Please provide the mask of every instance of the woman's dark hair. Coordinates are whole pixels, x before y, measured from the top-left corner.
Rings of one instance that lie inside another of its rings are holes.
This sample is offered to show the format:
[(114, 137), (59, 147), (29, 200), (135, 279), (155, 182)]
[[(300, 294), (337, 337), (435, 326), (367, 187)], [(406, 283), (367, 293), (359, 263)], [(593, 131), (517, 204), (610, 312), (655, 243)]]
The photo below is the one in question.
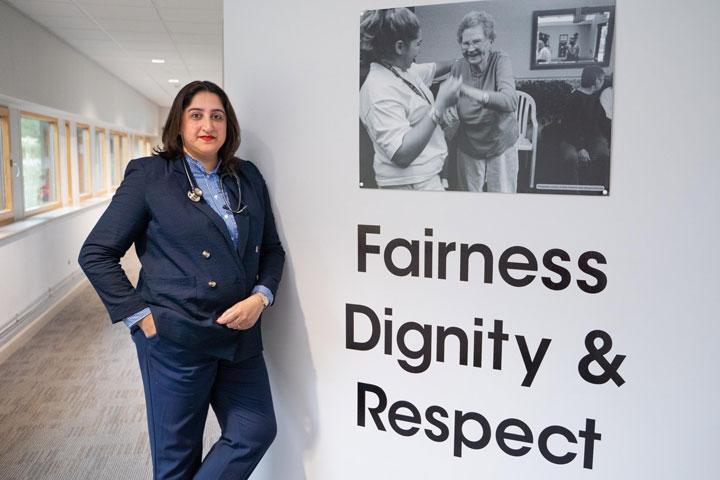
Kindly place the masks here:
[(586, 88), (592, 87), (595, 83), (598, 78), (605, 76), (605, 72), (600, 66), (594, 65), (590, 65), (583, 68), (581, 76), (581, 87)]
[(181, 129), (183, 113), (190, 104), (195, 95), (200, 92), (207, 92), (215, 94), (219, 97), (225, 111), (226, 125), (226, 138), (224, 143), (218, 151), (218, 159), (223, 161), (223, 170), (233, 168), (235, 163), (230, 161), (233, 157), (240, 144), (240, 130), (236, 115), (227, 95), (220, 87), (209, 81), (193, 81), (184, 86), (175, 97), (163, 129), (162, 138), (162, 146), (155, 147), (153, 153), (169, 160), (173, 160), (184, 155), (183, 144), (180, 133)]
[(360, 23), (360, 37), (361, 63), (367, 63), (395, 56), (395, 45), (398, 40), (408, 43), (418, 38), (420, 29), (419, 21), (414, 13), (406, 8), (395, 8), (393, 9), (369, 10), (362, 15)]

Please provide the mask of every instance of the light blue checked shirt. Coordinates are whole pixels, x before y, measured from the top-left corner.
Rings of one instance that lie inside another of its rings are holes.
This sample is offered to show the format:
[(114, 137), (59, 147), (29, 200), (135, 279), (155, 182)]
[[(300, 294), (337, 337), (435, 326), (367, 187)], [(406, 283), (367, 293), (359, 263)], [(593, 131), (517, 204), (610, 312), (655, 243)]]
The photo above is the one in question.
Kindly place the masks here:
[[(197, 185), (203, 192), (203, 197), (211, 208), (222, 218), (228, 229), (231, 239), (237, 248), (238, 228), (232, 213), (224, 209), (225, 204), (220, 185), (221, 178), (218, 172), (222, 162), (218, 162), (214, 169), (209, 172), (205, 171), (201, 163), (188, 155), (184, 155), (187, 161), (191, 172)], [(151, 313), (150, 308), (146, 308), (122, 320), (129, 328)], [(252, 289), (252, 293), (263, 293), (272, 305), (274, 297), (270, 289), (262, 285), (257, 285)]]

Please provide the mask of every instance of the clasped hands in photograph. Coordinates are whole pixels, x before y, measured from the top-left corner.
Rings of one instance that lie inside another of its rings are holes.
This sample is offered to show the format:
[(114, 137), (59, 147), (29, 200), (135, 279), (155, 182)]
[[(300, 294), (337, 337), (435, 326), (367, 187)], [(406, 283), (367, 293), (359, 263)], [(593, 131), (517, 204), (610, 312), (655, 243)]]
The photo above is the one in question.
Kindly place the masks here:
[(456, 104), (461, 95), (477, 100), (483, 105), (487, 103), (489, 99), (489, 92), (472, 87), (464, 83), (461, 76), (451, 76), (441, 83), (437, 96), (436, 105), (439, 111), (443, 112)]

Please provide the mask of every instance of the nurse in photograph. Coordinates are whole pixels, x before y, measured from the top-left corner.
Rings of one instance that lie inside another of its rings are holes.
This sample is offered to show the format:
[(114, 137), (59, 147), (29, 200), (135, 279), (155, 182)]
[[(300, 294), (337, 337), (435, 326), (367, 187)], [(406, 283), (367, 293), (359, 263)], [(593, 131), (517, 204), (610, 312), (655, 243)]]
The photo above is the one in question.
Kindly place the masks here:
[(429, 88), (434, 79), (447, 73), (450, 68), (450, 62), (415, 64), (421, 42), (421, 32), (419, 22), (415, 14), (406, 8), (366, 11), (361, 21), (361, 46), (365, 58), (370, 59), (369, 72), (360, 90), (360, 118), (372, 142), (374, 150), (373, 168), (378, 187), (411, 190), (444, 190), (440, 177), (448, 152), (443, 132), (439, 126), (447, 109), (457, 102), (460, 84), (460, 79), (450, 78), (441, 85), (435, 99)]

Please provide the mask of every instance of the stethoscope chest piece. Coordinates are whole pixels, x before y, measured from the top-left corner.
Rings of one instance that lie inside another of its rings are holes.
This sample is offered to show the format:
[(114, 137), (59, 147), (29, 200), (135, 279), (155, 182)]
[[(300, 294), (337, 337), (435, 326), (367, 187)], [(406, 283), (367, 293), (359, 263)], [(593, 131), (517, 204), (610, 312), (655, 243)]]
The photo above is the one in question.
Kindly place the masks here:
[(195, 187), (190, 190), (188, 190), (187, 195), (188, 198), (193, 202), (198, 203), (201, 199), (203, 195), (202, 191), (199, 187)]

